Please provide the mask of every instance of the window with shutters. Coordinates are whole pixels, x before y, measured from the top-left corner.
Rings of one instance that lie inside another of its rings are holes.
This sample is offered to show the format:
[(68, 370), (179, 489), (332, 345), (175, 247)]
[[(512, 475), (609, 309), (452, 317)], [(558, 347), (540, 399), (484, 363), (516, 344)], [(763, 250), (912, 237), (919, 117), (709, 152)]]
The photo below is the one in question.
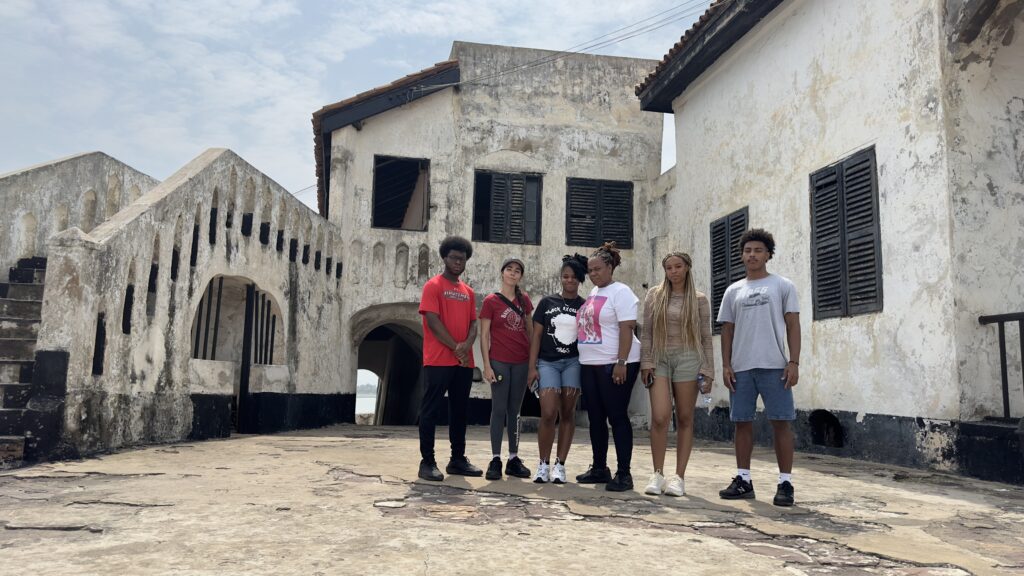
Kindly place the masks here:
[(619, 248), (631, 249), (633, 245), (633, 182), (567, 178), (566, 226), (566, 244), (572, 246), (598, 247), (607, 241), (615, 241)]
[(386, 228), (419, 231), (426, 231), (429, 212), (429, 160), (392, 157), (388, 156), (374, 156), (372, 226), (376, 228)]
[(876, 160), (874, 148), (869, 148), (814, 173), (810, 176), (811, 234), (813, 302), (815, 320), (882, 311), (881, 254)]
[(541, 216), (540, 210), (541, 184), (541, 176), (537, 174), (514, 174), (478, 171), (475, 173), (473, 227), (472, 239), (478, 241), (517, 244), (540, 244), (540, 234)]
[(722, 326), (717, 321), (718, 313), (726, 290), (730, 284), (746, 277), (746, 271), (742, 261), (739, 243), (741, 237), (748, 227), (749, 217), (748, 206), (726, 216), (713, 221), (710, 226), (711, 268), (712, 281), (711, 286), (711, 295), (713, 334), (719, 334)]

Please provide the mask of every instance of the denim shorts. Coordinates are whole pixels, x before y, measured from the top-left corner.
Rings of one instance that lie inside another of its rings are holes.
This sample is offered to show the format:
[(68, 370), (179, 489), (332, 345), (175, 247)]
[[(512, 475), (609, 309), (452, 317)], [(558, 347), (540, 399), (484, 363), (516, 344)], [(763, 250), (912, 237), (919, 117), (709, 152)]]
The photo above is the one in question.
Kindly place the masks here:
[(580, 379), (581, 370), (578, 356), (551, 361), (538, 358), (539, 389), (581, 388)]
[(658, 359), (655, 369), (655, 376), (668, 378), (670, 382), (687, 382), (696, 381), (701, 365), (700, 353), (696, 350), (688, 350), (677, 349), (673, 350), (666, 350), (663, 356)]
[(784, 369), (753, 369), (736, 372), (735, 392), (730, 393), (730, 419), (734, 422), (747, 422), (754, 421), (758, 394), (763, 399), (766, 417), (770, 420), (783, 421), (793, 421), (796, 417), (792, 389), (785, 388), (785, 383), (782, 379)]

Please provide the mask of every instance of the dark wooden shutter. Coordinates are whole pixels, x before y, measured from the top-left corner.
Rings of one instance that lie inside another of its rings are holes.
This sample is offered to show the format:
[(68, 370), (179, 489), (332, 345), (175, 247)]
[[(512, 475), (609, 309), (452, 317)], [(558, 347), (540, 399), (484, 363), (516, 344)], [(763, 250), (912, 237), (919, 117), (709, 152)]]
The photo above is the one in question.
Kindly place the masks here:
[(717, 322), (718, 314), (725, 291), (729, 284), (729, 250), (728, 217), (723, 217), (713, 222), (710, 227), (711, 269), (711, 287), (712, 321), (716, 334), (720, 326)]
[(506, 229), (506, 235), (503, 241), (509, 243), (524, 243), (525, 239), (525, 227), (524, 214), (525, 192), (526, 184), (524, 175), (516, 174), (514, 175), (509, 175), (509, 196), (508, 223)]
[(843, 162), (843, 194), (846, 270), (847, 315), (851, 315), (882, 310), (880, 235), (876, 171), (874, 150), (870, 149), (854, 156)]
[(845, 313), (843, 296), (845, 292), (842, 251), (842, 216), (840, 208), (839, 168), (836, 166), (819, 171), (812, 176), (811, 184), (812, 248), (812, 283), (814, 314), (815, 320), (840, 316)]
[(486, 240), (492, 242), (505, 242), (507, 228), (509, 221), (510, 176), (506, 174), (493, 174), (492, 176), (489, 234)]
[(615, 241), (619, 248), (628, 249), (633, 248), (633, 182), (603, 181), (600, 185), (599, 206), (601, 217), (599, 223), (599, 237), (595, 239), (598, 245), (606, 241)]
[(596, 246), (597, 231), (598, 182), (591, 180), (569, 178), (567, 182), (566, 227), (567, 245), (592, 247)]
[(532, 244), (540, 244), (540, 178), (535, 176), (526, 177), (526, 183), (523, 207), (523, 214), (525, 243)]
[(733, 213), (728, 216), (729, 226), (729, 284), (744, 278), (746, 275), (745, 267), (742, 262), (742, 250), (740, 244), (740, 240), (743, 234), (748, 229), (748, 207), (744, 208)]

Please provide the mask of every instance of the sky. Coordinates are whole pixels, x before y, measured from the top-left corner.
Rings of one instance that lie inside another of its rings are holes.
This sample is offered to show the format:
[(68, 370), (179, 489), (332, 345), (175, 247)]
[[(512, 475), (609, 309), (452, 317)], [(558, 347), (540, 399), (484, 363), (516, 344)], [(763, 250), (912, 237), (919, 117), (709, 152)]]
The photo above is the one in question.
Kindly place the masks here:
[[(100, 150), (162, 181), (209, 147), (228, 147), (309, 205), (316, 205), (311, 114), (318, 109), (447, 59), (454, 40), (561, 50), (570, 49), (636, 23), (660, 28), (588, 52), (659, 60), (709, 5), (711, 0), (503, 0), (390, 0), (386, 2), (339, 0), (1, 0), (0, 13), (0, 174), (78, 153)], [(674, 140), (667, 130), (663, 168), (674, 163)]]

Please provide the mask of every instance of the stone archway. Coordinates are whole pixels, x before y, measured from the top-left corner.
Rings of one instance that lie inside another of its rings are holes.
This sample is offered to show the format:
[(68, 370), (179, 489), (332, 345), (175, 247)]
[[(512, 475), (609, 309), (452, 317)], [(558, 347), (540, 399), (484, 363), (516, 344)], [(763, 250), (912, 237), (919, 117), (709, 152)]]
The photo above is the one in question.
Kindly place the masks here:
[(419, 403), (422, 393), (421, 361), (422, 357), (422, 326), (418, 311), (418, 303), (394, 303), (371, 306), (352, 316), (352, 335), (357, 361), (356, 369), (370, 370), (380, 377), (375, 414), (372, 423), (376, 425), (413, 425), (417, 423)]

